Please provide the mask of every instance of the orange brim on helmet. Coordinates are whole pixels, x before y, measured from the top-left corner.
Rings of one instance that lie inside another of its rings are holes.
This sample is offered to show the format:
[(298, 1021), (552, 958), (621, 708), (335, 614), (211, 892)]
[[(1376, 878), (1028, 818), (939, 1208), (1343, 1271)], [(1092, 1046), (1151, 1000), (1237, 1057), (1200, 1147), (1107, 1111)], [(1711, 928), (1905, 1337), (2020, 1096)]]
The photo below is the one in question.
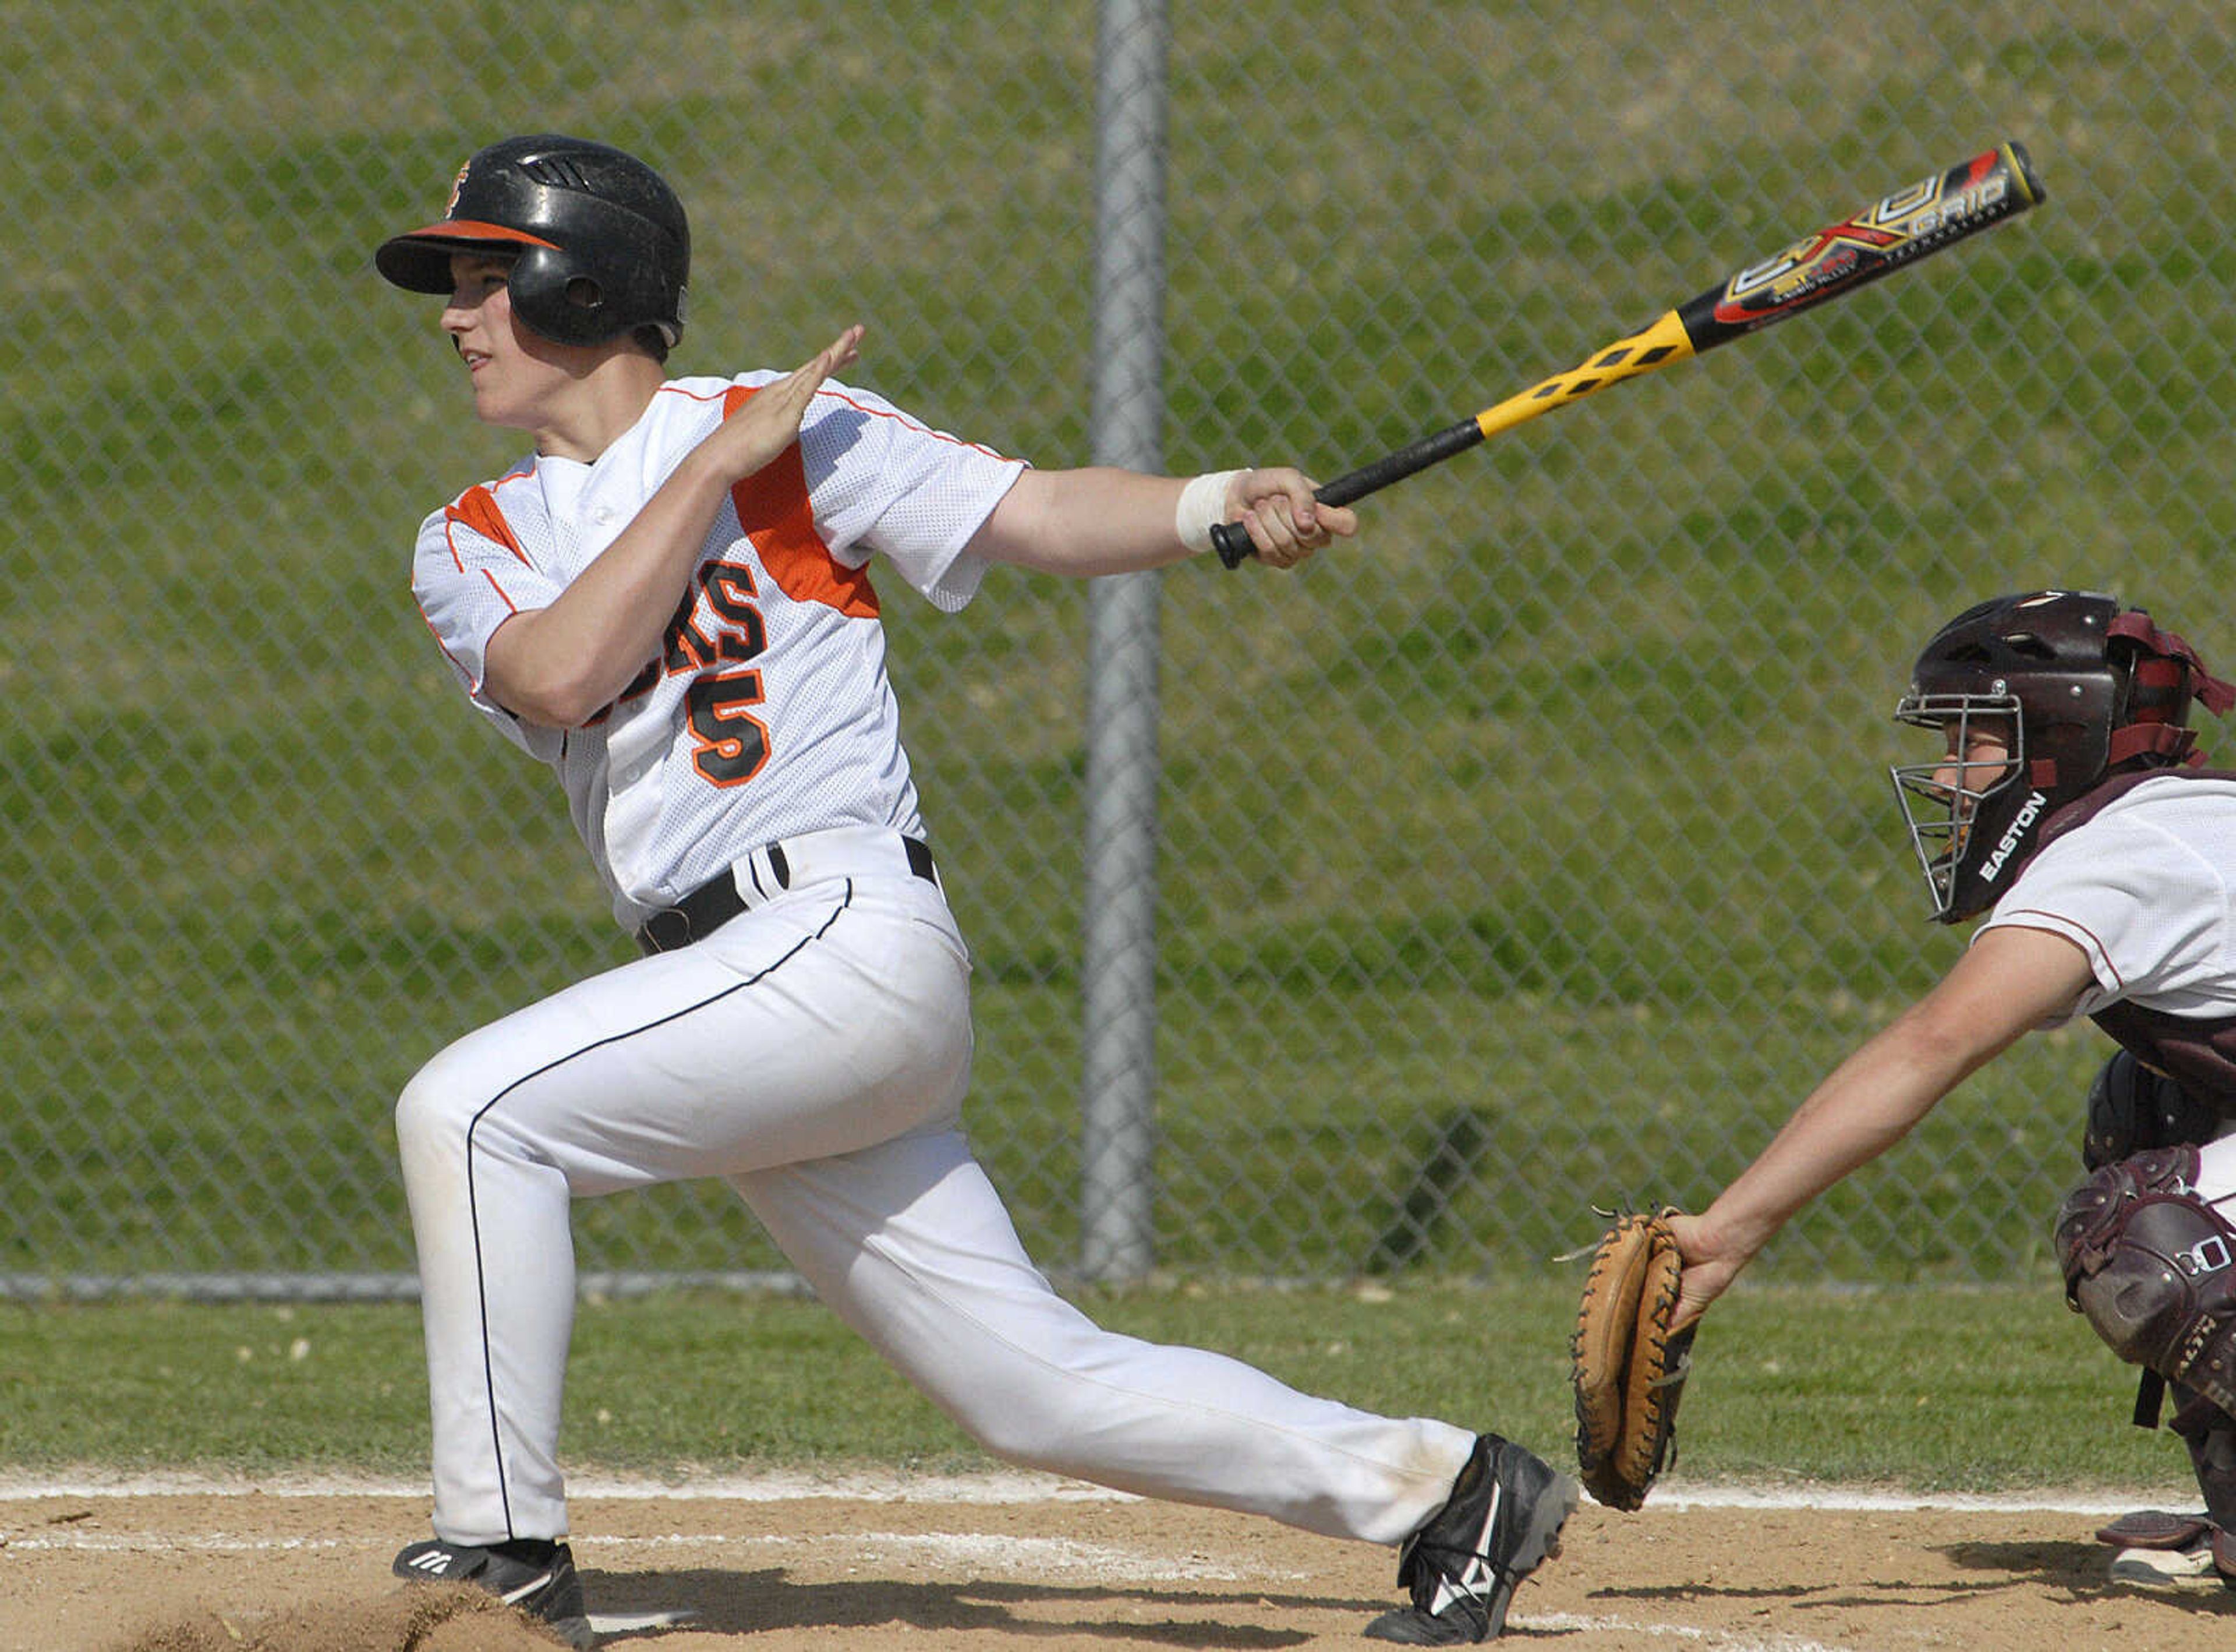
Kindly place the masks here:
[(487, 253), (503, 247), (556, 248), (556, 243), (510, 227), (473, 220), (448, 220), (393, 236), (376, 249), (375, 260), (378, 270), (388, 281), (405, 290), (446, 295), (454, 289), (450, 260), (457, 253)]

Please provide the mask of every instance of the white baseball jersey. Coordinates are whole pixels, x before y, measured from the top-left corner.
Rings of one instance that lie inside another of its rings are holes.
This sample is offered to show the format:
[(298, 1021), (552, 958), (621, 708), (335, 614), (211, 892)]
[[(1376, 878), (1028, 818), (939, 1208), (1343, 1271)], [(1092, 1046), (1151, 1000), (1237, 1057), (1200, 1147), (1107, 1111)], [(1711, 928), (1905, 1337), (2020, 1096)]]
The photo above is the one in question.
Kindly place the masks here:
[(2126, 1002), (2189, 1020), (2236, 1017), (2236, 912), (2231, 909), (2230, 872), (2236, 868), (2236, 781), (2172, 773), (2136, 786), (2084, 823), (2049, 842), (2026, 865), (1974, 937), (1997, 927), (2037, 928), (2062, 936), (2083, 951), (2095, 980), (2058, 1022)]
[(427, 517), (417, 538), (413, 588), (423, 614), (481, 710), (509, 738), (555, 768), (618, 921), (630, 930), (765, 843), (834, 826), (878, 826), (923, 837), (868, 567), (873, 551), (940, 609), (959, 610), (976, 591), (984, 569), (963, 548), (1024, 466), (928, 428), (872, 393), (828, 382), (814, 398), (797, 445), (735, 489), (709, 530), (694, 590), (667, 633), (664, 651), (591, 727), (565, 731), (522, 723), (482, 692), (489, 638), (513, 613), (545, 607), (623, 530), (688, 451), (776, 372), (762, 371), (729, 379), (691, 377), (664, 384), (641, 419), (593, 464), (537, 456)]

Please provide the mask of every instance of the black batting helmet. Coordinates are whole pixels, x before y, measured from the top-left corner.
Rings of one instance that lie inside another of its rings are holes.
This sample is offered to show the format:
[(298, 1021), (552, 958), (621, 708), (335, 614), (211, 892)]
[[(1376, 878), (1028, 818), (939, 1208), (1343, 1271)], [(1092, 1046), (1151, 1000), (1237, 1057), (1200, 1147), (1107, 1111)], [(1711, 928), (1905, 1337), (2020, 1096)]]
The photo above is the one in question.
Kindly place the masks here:
[(510, 138), (480, 149), (459, 169), (442, 220), (393, 237), (378, 247), (374, 260), (383, 277), (406, 290), (448, 295), (453, 289), (449, 260), (455, 253), (517, 253), (508, 283), (514, 313), (536, 334), (569, 346), (601, 344), (641, 327), (653, 327), (671, 347), (681, 334), (689, 264), (689, 232), (684, 207), (670, 187), (649, 167), (618, 148), (575, 137), (545, 134)]
[[(1950, 759), (1893, 767), (1891, 775), (1941, 922), (1958, 922), (1989, 907), (2035, 851), (2049, 815), (2116, 773), (2201, 762), (2187, 720), (2194, 700), (2217, 715), (2228, 710), (2236, 692), (2212, 676), (2191, 645), (2107, 593), (2038, 590), (1996, 598), (1970, 609), (1944, 625), (1921, 652), (1895, 716), (1905, 723), (1956, 732)], [(2008, 742), (2009, 760), (1965, 763), (1967, 726), (1988, 719)], [(1954, 794), (1935, 777), (1953, 763), (1957, 775)]]

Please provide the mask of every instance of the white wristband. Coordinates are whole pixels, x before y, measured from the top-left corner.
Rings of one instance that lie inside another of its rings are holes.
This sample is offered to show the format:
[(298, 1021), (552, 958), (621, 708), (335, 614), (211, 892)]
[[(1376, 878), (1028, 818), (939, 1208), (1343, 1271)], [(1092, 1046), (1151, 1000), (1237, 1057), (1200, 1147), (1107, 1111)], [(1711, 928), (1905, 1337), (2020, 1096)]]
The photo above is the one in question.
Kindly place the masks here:
[(1232, 480), (1248, 472), (1246, 469), (1199, 475), (1189, 480), (1180, 495), (1175, 511), (1175, 532), (1181, 543), (1194, 555), (1211, 550), (1213, 528), (1227, 520), (1226, 498)]

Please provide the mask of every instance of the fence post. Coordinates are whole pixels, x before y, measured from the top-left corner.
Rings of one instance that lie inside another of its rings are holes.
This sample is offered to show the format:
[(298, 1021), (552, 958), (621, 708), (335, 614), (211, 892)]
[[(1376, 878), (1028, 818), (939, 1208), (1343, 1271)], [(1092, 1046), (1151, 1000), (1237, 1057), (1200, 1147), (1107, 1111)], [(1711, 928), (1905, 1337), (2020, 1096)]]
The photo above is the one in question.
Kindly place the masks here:
[[(1155, 931), (1161, 576), (1147, 572), (1095, 580), (1088, 593), (1082, 1028), (1082, 1272), (1094, 1280), (1138, 1278), (1153, 1265)], [(1161, 471), (1167, 21), (1163, 0), (1102, 0), (1098, 29), (1092, 436), (1095, 463)]]

